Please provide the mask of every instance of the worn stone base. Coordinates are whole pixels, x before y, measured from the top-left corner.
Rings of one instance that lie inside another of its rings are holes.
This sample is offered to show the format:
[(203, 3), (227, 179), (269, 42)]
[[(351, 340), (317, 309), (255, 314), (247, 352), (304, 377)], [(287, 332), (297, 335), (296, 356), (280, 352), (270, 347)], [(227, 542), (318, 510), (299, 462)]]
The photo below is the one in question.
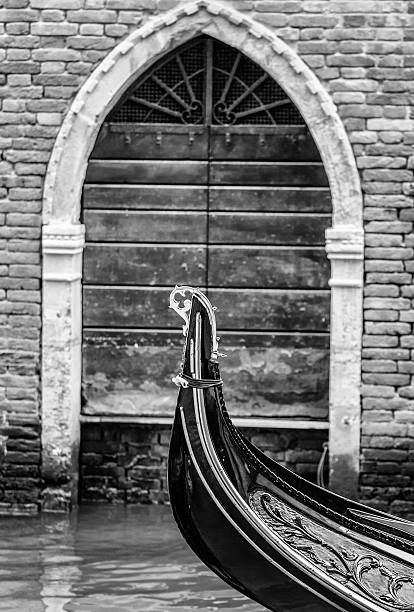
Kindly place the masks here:
[(10, 503), (0, 502), (0, 516), (31, 516), (38, 513), (40, 508), (39, 504), (33, 503), (24, 504), (18, 503)]
[(62, 487), (47, 487), (42, 491), (41, 498), (41, 510), (47, 512), (55, 512), (59, 513), (63, 512), (67, 512), (72, 509), (73, 505), (72, 492), (68, 488)]
[[(170, 437), (170, 428), (163, 426), (112, 424), (83, 424), (81, 432), (81, 450), (80, 463), (81, 467), (80, 496), (81, 501), (124, 503), (163, 503), (169, 500), (166, 479), (168, 449)], [(310, 480), (315, 481), (317, 467), (327, 435), (327, 430), (298, 431), (288, 430), (267, 430), (247, 429), (242, 432), (256, 445), (270, 456), (289, 468)]]

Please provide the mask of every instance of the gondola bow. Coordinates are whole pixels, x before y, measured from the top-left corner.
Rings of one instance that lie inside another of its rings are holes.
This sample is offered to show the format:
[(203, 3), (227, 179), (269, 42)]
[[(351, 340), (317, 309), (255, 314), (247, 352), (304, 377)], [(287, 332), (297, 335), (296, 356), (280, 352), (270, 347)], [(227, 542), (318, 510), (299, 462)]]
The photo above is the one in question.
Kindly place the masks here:
[(226, 410), (218, 362), (219, 356), (214, 309), (202, 291), (189, 287), (176, 287), (170, 297), (170, 305), (184, 320), (185, 342), (181, 372), (172, 380), (180, 387), (170, 446), (168, 479), (171, 504), (175, 519), (187, 542), (204, 563), (229, 584), (270, 610), (281, 612), (332, 612), (339, 609), (348, 612), (414, 612), (414, 523), (369, 508), (314, 485), (270, 459), (252, 444), (235, 428)]

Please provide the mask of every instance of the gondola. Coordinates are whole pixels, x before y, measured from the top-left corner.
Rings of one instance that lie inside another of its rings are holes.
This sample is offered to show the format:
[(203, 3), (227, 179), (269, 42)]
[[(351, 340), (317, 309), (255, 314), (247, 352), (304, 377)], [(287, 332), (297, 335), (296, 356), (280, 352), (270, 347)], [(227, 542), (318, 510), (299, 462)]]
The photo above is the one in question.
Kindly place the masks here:
[(307, 481), (269, 458), (247, 440), (233, 425), (225, 406), (218, 362), (219, 357), (214, 310), (206, 296), (198, 289), (185, 286), (173, 289), (169, 304), (184, 320), (185, 342), (181, 372), (172, 380), (180, 387), (169, 452), (168, 477), (171, 506), (177, 524), (188, 544), (206, 565), (231, 586), (268, 609), (279, 612), (333, 612), (339, 610), (350, 612), (414, 612), (414, 523), (375, 510), (340, 496)]

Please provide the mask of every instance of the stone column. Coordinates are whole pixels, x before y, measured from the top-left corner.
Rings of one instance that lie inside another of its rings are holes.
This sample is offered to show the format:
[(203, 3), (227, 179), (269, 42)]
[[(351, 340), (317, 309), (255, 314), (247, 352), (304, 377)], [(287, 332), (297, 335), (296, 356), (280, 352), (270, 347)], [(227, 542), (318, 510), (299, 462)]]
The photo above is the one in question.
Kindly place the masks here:
[(328, 257), (331, 261), (331, 332), (330, 355), (330, 422), (329, 437), (330, 487), (333, 491), (356, 499), (358, 495), (360, 457), (360, 413), (361, 353), (363, 326), (362, 308), (363, 290), (363, 231), (351, 226), (342, 225), (326, 230), (326, 245)]
[(84, 243), (84, 226), (79, 224), (61, 223), (54, 223), (43, 227), (43, 312), (42, 339), (43, 349), (42, 372), (42, 476), (45, 482), (45, 488), (43, 494), (43, 508), (47, 510), (66, 510), (76, 501), (78, 476), (78, 461), (80, 430), (81, 340), (81, 297), (82, 255)]

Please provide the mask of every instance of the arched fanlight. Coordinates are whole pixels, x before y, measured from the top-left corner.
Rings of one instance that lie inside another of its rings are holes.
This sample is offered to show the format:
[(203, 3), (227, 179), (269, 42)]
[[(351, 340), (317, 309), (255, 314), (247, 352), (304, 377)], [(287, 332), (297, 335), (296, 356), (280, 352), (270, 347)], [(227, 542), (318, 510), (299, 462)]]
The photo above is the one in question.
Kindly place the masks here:
[(261, 67), (237, 50), (207, 36), (203, 36), (196, 39), (174, 51), (143, 76), (127, 93), (108, 118), (110, 122), (227, 125), (305, 125), (301, 115), (285, 92)]

